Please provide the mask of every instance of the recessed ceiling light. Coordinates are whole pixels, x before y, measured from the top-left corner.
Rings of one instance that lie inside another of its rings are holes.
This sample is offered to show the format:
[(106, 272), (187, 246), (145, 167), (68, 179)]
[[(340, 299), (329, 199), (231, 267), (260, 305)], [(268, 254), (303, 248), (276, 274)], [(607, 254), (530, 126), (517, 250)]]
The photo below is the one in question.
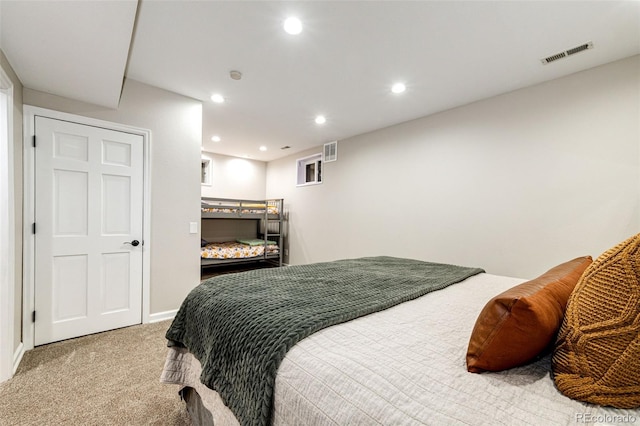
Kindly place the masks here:
[(265, 146), (261, 146), (260, 145), (259, 150), (265, 152), (263, 151), (267, 151), (267, 147)]
[(320, 115), (318, 115), (315, 119), (316, 124), (324, 124), (326, 122), (326, 118), (324, 116)]
[(285, 31), (289, 34), (294, 35), (300, 34), (302, 30), (302, 24), (300, 20), (298, 18), (294, 17), (288, 17), (284, 22), (283, 27)]
[(392, 92), (398, 94), (403, 92), (407, 89), (406, 88), (405, 84), (401, 83), (396, 83), (391, 87)]
[(223, 103), (225, 100), (223, 96), (219, 94), (214, 94), (211, 96), (211, 100), (216, 103)]
[(211, 140), (214, 142), (220, 142), (221, 140), (220, 136), (215, 135), (211, 137)]

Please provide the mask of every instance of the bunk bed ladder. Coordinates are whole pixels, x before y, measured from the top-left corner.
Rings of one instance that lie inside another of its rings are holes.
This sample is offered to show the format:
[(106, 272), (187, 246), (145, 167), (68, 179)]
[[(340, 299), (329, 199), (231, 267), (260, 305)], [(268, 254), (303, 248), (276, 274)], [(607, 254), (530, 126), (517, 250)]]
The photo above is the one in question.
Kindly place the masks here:
[[(271, 237), (277, 237), (278, 253), (278, 258), (277, 260), (278, 266), (282, 266), (284, 249), (283, 244), (283, 214), (284, 216), (283, 207), (283, 199), (272, 199), (270, 200), (265, 200), (264, 225), (264, 230), (263, 234), (264, 238), (264, 253), (263, 255), (265, 260), (270, 260), (267, 249), (270, 236)], [(269, 211), (269, 206), (275, 206), (278, 213), (275, 219), (270, 218)], [(275, 224), (273, 228), (269, 225)], [(270, 230), (275, 229), (275, 233)]]

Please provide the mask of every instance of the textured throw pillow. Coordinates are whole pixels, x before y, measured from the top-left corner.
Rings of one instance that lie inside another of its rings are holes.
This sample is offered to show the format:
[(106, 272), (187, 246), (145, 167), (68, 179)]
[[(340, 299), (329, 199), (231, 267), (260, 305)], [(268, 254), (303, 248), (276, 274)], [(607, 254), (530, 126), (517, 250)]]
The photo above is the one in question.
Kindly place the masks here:
[(484, 371), (499, 371), (528, 363), (553, 344), (562, 322), (565, 308), (570, 295), (585, 269), (591, 264), (593, 258), (586, 256), (563, 263), (553, 268), (537, 278), (514, 287), (496, 296), (485, 305), (478, 318), (471, 335), (466, 358), (468, 371), (476, 373)]
[(584, 274), (570, 298), (563, 323), (559, 333), (552, 361), (553, 376), (558, 389), (568, 397), (596, 404), (624, 408), (640, 408), (640, 233), (607, 251), (597, 258)]

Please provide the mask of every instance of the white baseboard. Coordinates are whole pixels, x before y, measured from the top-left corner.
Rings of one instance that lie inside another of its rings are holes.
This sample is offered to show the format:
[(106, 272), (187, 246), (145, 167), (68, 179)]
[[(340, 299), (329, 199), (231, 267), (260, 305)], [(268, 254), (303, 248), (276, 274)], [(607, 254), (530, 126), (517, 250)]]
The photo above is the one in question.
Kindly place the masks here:
[(178, 311), (177, 309), (168, 311), (163, 312), (155, 313), (149, 315), (149, 323), (153, 323), (162, 321), (167, 320), (173, 319)]
[(14, 353), (13, 358), (13, 374), (15, 374), (21, 361), (23, 357), (25, 352), (25, 348), (23, 343), (21, 342)]

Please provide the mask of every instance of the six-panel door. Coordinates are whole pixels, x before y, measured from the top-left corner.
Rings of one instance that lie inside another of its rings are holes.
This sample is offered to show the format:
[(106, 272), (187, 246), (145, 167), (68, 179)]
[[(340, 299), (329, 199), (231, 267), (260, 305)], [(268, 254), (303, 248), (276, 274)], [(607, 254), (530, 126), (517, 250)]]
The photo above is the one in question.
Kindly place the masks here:
[(37, 345), (140, 323), (142, 310), (142, 256), (143, 244), (135, 245), (129, 244), (134, 240), (143, 241), (143, 136), (36, 116), (35, 195), (35, 304), (36, 310), (35, 341)]

